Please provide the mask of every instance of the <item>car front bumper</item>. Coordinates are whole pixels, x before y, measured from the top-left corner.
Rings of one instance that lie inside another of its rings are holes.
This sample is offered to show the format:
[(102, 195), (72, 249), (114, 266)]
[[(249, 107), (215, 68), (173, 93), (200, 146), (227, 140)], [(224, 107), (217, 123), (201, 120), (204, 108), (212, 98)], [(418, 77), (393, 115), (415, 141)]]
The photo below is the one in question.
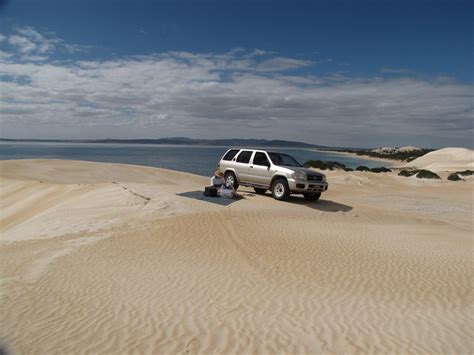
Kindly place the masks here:
[(328, 182), (312, 181), (302, 180), (288, 179), (288, 181), (289, 187), (292, 193), (315, 193), (327, 191), (328, 187)]

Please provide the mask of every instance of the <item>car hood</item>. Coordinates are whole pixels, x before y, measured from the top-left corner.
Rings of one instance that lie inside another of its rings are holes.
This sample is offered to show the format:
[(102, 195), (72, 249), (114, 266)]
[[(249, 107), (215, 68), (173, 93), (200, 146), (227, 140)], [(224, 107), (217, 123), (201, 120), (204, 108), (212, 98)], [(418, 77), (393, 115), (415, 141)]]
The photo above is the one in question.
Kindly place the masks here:
[(324, 176), (324, 174), (317, 172), (311, 169), (300, 167), (292, 167), (290, 168), (296, 172), (301, 172), (307, 175), (313, 175), (320, 176)]
[(307, 175), (325, 176), (324, 174), (317, 172), (311, 169), (300, 167), (278, 166), (281, 170), (282, 168), (291, 172), (296, 172), (303, 173)]

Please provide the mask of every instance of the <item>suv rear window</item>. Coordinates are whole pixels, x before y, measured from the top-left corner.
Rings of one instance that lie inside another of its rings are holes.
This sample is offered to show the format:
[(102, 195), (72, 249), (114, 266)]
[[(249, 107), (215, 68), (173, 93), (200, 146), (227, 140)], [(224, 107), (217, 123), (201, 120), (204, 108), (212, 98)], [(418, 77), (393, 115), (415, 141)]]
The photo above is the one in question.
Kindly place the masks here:
[(234, 149), (230, 150), (229, 150), (222, 159), (223, 160), (229, 161), (233, 159), (238, 152), (240, 150)]
[(242, 151), (237, 158), (237, 160), (236, 161), (240, 163), (249, 163), (251, 155), (252, 155), (252, 151)]

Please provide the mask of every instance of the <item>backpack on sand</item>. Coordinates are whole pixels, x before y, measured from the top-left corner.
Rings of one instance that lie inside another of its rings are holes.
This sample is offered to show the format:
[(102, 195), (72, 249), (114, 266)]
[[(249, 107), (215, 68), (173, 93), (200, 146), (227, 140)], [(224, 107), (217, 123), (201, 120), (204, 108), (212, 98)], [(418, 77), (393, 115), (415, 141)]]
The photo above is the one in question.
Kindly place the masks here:
[(216, 187), (212, 186), (207, 186), (209, 187), (205, 187), (204, 194), (205, 196), (212, 197), (217, 197), (217, 193), (218, 189)]

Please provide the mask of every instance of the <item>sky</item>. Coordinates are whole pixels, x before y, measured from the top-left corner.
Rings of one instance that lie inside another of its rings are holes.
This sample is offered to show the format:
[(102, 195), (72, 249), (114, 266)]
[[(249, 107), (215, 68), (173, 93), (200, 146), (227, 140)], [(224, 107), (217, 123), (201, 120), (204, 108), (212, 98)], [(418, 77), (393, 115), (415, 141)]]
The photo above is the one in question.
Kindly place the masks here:
[(189, 137), (194, 138), (256, 138), (294, 140), (329, 146), (364, 147), (413, 145), (434, 148), (448, 146), (473, 147), (474, 90), (473, 83), (473, 1), (443, 0), (278, 1), (256, 0), (154, 0), (0, 0), (0, 138), (72, 139)]

